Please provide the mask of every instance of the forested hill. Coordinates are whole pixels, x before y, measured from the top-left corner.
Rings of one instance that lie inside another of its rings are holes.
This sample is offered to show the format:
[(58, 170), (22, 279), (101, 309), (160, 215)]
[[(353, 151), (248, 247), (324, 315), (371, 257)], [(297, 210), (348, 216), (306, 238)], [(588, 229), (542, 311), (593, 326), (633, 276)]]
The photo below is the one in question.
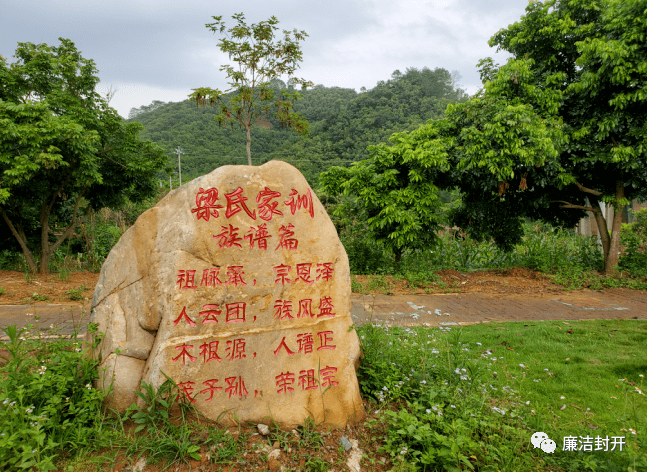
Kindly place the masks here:
[[(251, 153), (254, 164), (260, 164), (274, 158), (284, 159), (300, 169), (312, 185), (316, 186), (318, 174), (332, 165), (347, 165), (368, 155), (366, 146), (386, 141), (392, 133), (414, 129), (426, 120), (441, 117), (450, 102), (466, 100), (467, 94), (456, 85), (457, 78), (442, 68), (418, 70), (410, 67), (404, 74), (396, 70), (388, 81), (381, 81), (372, 89), (358, 93), (354, 90), (318, 85), (302, 93), (302, 98), (294, 104), (294, 110), (302, 114), (310, 122), (311, 132), (306, 139), (291, 130), (282, 129), (280, 123), (271, 117), (252, 129)], [(224, 164), (246, 164), (245, 132), (236, 125), (232, 128), (219, 128), (214, 118), (217, 113), (217, 107), (196, 107), (195, 102), (187, 101), (166, 104), (155, 100), (151, 105), (131, 109), (128, 121), (139, 121), (144, 127), (142, 138), (152, 140), (167, 150), (170, 157), (178, 146), (182, 148), (182, 182), (209, 172)], [(277, 80), (273, 85), (278, 90), (286, 85)], [(177, 171), (177, 158), (172, 158), (171, 163)]]

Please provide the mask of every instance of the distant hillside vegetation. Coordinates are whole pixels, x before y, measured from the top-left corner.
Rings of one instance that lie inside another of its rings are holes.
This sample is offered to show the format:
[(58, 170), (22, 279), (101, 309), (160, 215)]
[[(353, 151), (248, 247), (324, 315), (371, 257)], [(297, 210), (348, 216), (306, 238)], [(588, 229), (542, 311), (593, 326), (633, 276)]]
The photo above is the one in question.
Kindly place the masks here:
[[(310, 136), (304, 138), (292, 131), (285, 129), (271, 116), (259, 123), (252, 130), (251, 152), (254, 163), (259, 164), (272, 159), (286, 160), (300, 169), (312, 185), (316, 187), (318, 174), (332, 165), (349, 165), (368, 156), (367, 146), (387, 141), (392, 133), (411, 130), (428, 120), (442, 117), (448, 103), (467, 100), (467, 94), (457, 86), (458, 75), (441, 68), (418, 70), (410, 67), (404, 74), (396, 70), (388, 81), (381, 81), (372, 89), (358, 93), (354, 90), (320, 85), (301, 93), (303, 98), (295, 103), (294, 111), (301, 113), (310, 122), (311, 130)], [(246, 164), (245, 132), (237, 126), (232, 129), (219, 128), (214, 118), (217, 113), (217, 107), (199, 107), (193, 102), (187, 100), (182, 102), (168, 103), (155, 101), (150, 105), (131, 109), (128, 121), (137, 121), (145, 127), (141, 138), (152, 140), (167, 150), (170, 156), (175, 156), (174, 151), (179, 145), (182, 149), (182, 182), (207, 173), (220, 166), (228, 164)], [(272, 83), (277, 92), (286, 86), (281, 80)], [(177, 169), (177, 157), (170, 157), (171, 164)]]

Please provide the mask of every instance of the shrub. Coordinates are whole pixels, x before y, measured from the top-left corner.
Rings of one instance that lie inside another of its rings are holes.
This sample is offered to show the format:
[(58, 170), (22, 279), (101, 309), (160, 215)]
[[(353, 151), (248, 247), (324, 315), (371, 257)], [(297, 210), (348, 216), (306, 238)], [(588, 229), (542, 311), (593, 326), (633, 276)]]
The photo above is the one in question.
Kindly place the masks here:
[(50, 345), (26, 339), (27, 330), (9, 326), (2, 329), (10, 341), (4, 346), (9, 353), (0, 369), (0, 470), (34, 469), (40, 471), (55, 470), (54, 461), (62, 453), (69, 454), (92, 445), (99, 431), (94, 424), (102, 417), (101, 403), (105, 395), (91, 385), (97, 376), (96, 362), (84, 356), (78, 344), (64, 341)]
[(620, 240), (621, 248), (621, 254), (619, 262), (620, 269), (627, 271), (632, 275), (646, 277), (647, 275), (647, 209), (643, 209), (635, 213), (635, 222), (628, 224), (623, 224)]

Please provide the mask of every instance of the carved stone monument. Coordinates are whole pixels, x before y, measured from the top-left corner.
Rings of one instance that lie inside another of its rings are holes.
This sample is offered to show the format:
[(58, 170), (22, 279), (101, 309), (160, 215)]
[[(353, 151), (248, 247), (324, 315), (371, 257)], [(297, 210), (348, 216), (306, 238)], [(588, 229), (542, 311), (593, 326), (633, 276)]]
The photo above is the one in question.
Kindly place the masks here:
[(270, 417), (285, 427), (295, 427), (311, 416), (315, 421), (343, 426), (350, 420), (360, 420), (364, 415), (355, 370), (360, 352), (358, 339), (350, 318), (350, 276), (347, 256), (327, 213), (298, 170), (284, 162), (273, 161), (260, 166), (224, 166), (169, 193), (155, 207), (143, 213), (112, 250), (103, 267), (93, 296), (91, 322), (98, 323), (98, 331), (105, 334), (98, 348), (104, 370), (98, 386), (114, 385), (108, 405), (122, 411), (137, 398), (134, 393), (142, 380), (158, 388), (168, 375), (200, 412), (209, 418), (259, 422)]

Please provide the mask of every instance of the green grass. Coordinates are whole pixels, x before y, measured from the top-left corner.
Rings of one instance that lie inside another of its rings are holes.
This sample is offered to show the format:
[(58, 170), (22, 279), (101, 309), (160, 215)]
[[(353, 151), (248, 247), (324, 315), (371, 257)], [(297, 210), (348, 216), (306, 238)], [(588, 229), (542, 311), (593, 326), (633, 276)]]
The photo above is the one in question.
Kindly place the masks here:
[[(371, 324), (357, 328), (364, 357), (358, 374), (363, 397), (369, 399), (369, 416), (363, 425), (381, 449), (377, 457), (388, 455), (394, 470), (467, 470), (512, 472), (559, 471), (647, 471), (647, 401), (645, 397), (647, 322), (642, 320), (591, 320), (479, 324), (457, 328), (390, 328)], [(204, 456), (208, 451), (213, 466), (250, 464), (240, 457), (249, 450), (249, 431), (241, 429), (236, 433), (195, 420), (190, 402), (178, 401), (178, 388), (170, 379), (156, 390), (144, 384), (140, 394), (144, 407), (132, 406), (125, 415), (108, 415), (101, 409), (102, 393), (91, 386), (97, 376), (96, 365), (83, 355), (79, 346), (65, 339), (48, 344), (29, 338), (29, 332), (10, 327), (4, 330), (9, 336), (6, 359), (0, 363), (0, 469), (11, 471), (34, 467), (38, 470), (99, 470), (122, 454), (134, 463), (140, 456), (166, 467)], [(261, 449), (277, 443), (284, 452), (291, 448), (293, 457), (309, 457), (306, 470), (328, 470), (329, 464), (314, 455), (324, 448), (323, 433), (310, 421), (297, 428), (297, 433), (282, 431), (270, 421), (271, 434), (256, 445)], [(625, 436), (624, 451), (602, 452), (562, 451), (564, 436), (593, 437)], [(532, 447), (529, 436), (541, 430), (558, 444), (554, 455)], [(362, 470), (369, 470), (376, 457), (365, 457)], [(332, 468), (339, 469), (345, 456), (341, 451)]]
[(69, 290), (65, 293), (67, 294), (69, 299), (74, 301), (78, 300), (82, 300), (86, 297), (83, 296), (83, 292), (87, 291), (88, 287), (84, 285), (80, 285), (82, 286), (72, 289)]
[[(504, 323), (467, 326), (461, 329), (411, 328), (385, 328), (368, 325), (358, 329), (365, 358), (360, 373), (362, 392), (375, 398), (376, 415), (389, 425), (385, 449), (396, 461), (399, 457), (404, 470), (440, 470), (439, 463), (449, 470), (471, 470), (468, 462), (478, 470), (525, 471), (548, 470), (647, 470), (647, 402), (645, 398), (647, 367), (644, 350), (647, 339), (647, 322), (633, 320)], [(564, 436), (625, 436), (627, 444), (623, 452), (571, 452), (562, 450)], [(557, 443), (555, 454), (547, 454), (531, 446), (530, 435), (541, 430)]]

